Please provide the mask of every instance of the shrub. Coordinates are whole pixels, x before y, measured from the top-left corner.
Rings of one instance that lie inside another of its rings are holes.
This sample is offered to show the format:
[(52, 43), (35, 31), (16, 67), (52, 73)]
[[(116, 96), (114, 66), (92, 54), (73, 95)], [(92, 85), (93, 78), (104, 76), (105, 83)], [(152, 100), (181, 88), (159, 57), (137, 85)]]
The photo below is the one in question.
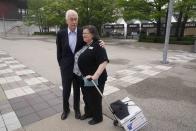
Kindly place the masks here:
[[(184, 37), (179, 40), (178, 41), (176, 37), (170, 37), (169, 43), (171, 44), (175, 44), (188, 45), (194, 44), (194, 42), (196, 39), (194, 36), (186, 36)], [(160, 43), (164, 43), (165, 39), (165, 37), (161, 36), (147, 36), (143, 34), (140, 34), (139, 41), (140, 42), (147, 42)]]
[(34, 35), (56, 35), (56, 32), (34, 32)]

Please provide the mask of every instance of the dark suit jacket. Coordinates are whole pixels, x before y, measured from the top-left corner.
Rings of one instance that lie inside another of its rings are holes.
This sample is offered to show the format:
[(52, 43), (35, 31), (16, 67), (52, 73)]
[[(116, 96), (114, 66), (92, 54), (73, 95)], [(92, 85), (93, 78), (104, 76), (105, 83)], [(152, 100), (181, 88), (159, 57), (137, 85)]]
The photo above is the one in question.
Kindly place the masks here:
[(64, 74), (68, 77), (73, 75), (74, 59), (74, 57), (75, 53), (83, 47), (84, 43), (82, 35), (82, 30), (78, 28), (77, 29), (77, 41), (75, 49), (75, 51), (73, 54), (69, 45), (68, 34), (68, 32), (67, 27), (66, 29), (60, 30), (57, 34), (56, 40), (57, 50), (57, 57), (58, 63), (62, 71), (66, 73)]

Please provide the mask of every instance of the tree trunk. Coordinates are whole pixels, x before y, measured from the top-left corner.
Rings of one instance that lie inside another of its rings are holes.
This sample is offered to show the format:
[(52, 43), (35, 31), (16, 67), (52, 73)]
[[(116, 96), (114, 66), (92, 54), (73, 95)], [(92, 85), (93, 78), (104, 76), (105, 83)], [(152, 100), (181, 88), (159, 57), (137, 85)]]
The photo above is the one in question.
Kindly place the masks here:
[(185, 16), (183, 17), (183, 21), (181, 27), (180, 36), (180, 40), (183, 36), (184, 38), (184, 33), (186, 22), (187, 24), (188, 16), (188, 12), (190, 11), (191, 7), (189, 6), (188, 5), (187, 10)]
[(180, 33), (179, 32), (181, 31), (182, 17), (183, 13), (184, 12), (180, 11), (178, 18), (176, 27), (175, 36), (177, 39), (178, 41), (180, 38), (180, 34), (179, 36)]
[[(161, 18), (158, 18), (157, 21), (157, 36), (161, 36)], [(161, 7), (159, 5), (158, 10), (159, 11), (161, 12)]]
[(40, 12), (38, 11), (36, 11), (36, 17), (37, 15), (36, 20), (37, 24), (39, 28), (39, 31), (42, 32), (41, 23), (41, 19)]
[(40, 22), (41, 24), (40, 19), (40, 17), (38, 17), (38, 24), (40, 32), (42, 32), (41, 26)]
[(158, 19), (157, 22), (157, 36), (161, 36), (161, 19)]
[(184, 18), (183, 22), (182, 23), (180, 34), (180, 40), (183, 36), (184, 38), (184, 34), (185, 26), (186, 24), (188, 19), (188, 15), (187, 14)]

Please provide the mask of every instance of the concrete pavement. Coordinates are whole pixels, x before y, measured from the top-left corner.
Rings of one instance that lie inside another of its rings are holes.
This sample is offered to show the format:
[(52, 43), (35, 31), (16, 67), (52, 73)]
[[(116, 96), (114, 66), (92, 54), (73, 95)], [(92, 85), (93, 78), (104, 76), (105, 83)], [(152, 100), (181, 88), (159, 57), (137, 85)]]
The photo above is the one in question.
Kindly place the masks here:
[[(106, 117), (105, 116), (103, 122), (101, 123), (93, 126), (89, 126), (88, 124), (88, 120), (81, 121), (74, 118), (74, 113), (71, 113), (68, 119), (64, 121), (61, 121), (59, 118), (61, 114), (57, 114), (53, 116), (40, 121), (33, 124), (29, 126), (23, 128), (25, 129), (22, 130), (29, 131), (41, 131), (45, 130), (50, 131), (85, 131), (101, 131), (99, 130), (106, 131), (122, 131), (124, 130), (119, 127), (117, 127), (113, 126), (112, 121)], [(19, 129), (18, 131), (20, 131)]]
[[(196, 104), (195, 99), (196, 77), (196, 55), (192, 53), (184, 51), (169, 51), (170, 55), (169, 56), (170, 63), (166, 65), (162, 65), (160, 62), (161, 58), (161, 49), (157, 48), (149, 47), (140, 48), (131, 46), (126, 44), (120, 46), (117, 44), (106, 47), (111, 59), (111, 61), (108, 69), (109, 77), (104, 94), (109, 103), (117, 99), (121, 99), (128, 95), (132, 99), (143, 109), (144, 113), (150, 123), (141, 130), (148, 131), (195, 131), (196, 115), (195, 108)], [(54, 60), (46, 59), (43, 63), (43, 59), (47, 56), (53, 59), (55, 56), (55, 45), (50, 42), (46, 42), (34, 40), (0, 40), (1, 56), (1, 94), (1, 116), (5, 124), (4, 125), (5, 129), (13, 129), (14, 126), (18, 128), (21, 123), (22, 128), (17, 130), (69, 130), (74, 131), (79, 129), (87, 131), (96, 130), (123, 130), (113, 126), (111, 120), (107, 117), (111, 117), (111, 115), (108, 111), (107, 107), (103, 101), (103, 108), (105, 116), (104, 121), (100, 124), (92, 127), (87, 124), (87, 121), (81, 121), (75, 120), (72, 112), (66, 121), (61, 121), (60, 118), (61, 107), (60, 98), (60, 91), (57, 87), (61, 84), (53, 78), (58, 79), (58, 67)], [(14, 117), (18, 124), (12, 124), (13, 121), (10, 122), (9, 116)], [(33, 94), (28, 93), (28, 90), (35, 91)], [(43, 98), (42, 95), (47, 97), (48, 101)], [(13, 82), (10, 77), (11, 77), (15, 76)], [(31, 54), (29, 54), (22, 52), (23, 50)], [(4, 78), (7, 82), (2, 82)], [(18, 91), (20, 92), (23, 91), (22, 96)], [(49, 80), (46, 82), (40, 80), (42, 80)], [(30, 99), (34, 100), (31, 102), (28, 100)], [(16, 81), (16, 85), (12, 83)], [(12, 95), (10, 98), (10, 91)], [(36, 52), (33, 55), (31, 53)], [(44, 103), (49, 105), (44, 105)]]

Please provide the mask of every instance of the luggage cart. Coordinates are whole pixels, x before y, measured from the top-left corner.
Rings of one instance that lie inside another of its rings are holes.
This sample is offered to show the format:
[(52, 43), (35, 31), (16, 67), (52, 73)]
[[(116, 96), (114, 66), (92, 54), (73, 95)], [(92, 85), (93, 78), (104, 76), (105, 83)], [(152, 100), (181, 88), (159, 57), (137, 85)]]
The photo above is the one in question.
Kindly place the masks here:
[(119, 119), (111, 107), (108, 103), (108, 102), (105, 98), (102, 93), (99, 89), (96, 83), (90, 78), (91, 79), (87, 79), (92, 82), (96, 89), (104, 100), (106, 104), (109, 108), (109, 110), (112, 114), (114, 118), (113, 120), (113, 124), (114, 126), (118, 126), (122, 128), (124, 128), (125, 131), (136, 131), (140, 129), (147, 124), (147, 121), (144, 115), (143, 114), (142, 110), (130, 99), (127, 97), (122, 100), (121, 101), (128, 105), (127, 109), (128, 108), (129, 115), (122, 119)]

